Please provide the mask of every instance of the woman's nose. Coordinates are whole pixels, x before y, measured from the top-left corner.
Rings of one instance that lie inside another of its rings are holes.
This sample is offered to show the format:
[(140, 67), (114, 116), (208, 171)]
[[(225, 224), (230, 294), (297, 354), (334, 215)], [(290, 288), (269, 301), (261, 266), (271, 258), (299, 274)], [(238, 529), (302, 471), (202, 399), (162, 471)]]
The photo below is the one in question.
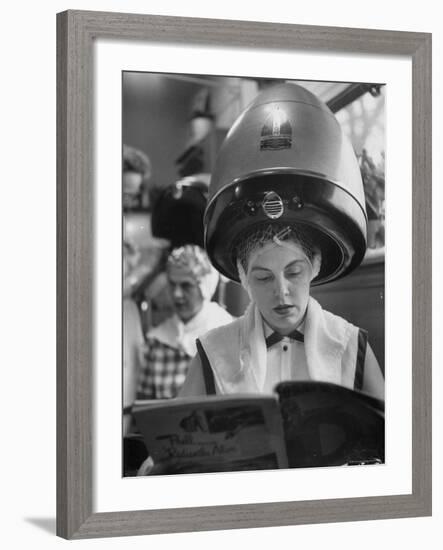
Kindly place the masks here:
[(173, 287), (173, 291), (172, 293), (174, 298), (182, 298), (183, 294), (183, 293), (182, 289), (180, 285), (174, 285)]
[(289, 293), (288, 281), (283, 277), (279, 278), (276, 278), (275, 291), (276, 296), (279, 297), (283, 297), (288, 295)]

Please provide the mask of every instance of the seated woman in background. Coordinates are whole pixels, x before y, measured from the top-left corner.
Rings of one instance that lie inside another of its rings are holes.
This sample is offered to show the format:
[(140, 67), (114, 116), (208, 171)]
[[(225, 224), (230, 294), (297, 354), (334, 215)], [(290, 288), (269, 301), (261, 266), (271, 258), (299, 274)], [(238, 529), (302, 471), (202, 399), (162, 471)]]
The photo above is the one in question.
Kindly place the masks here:
[(383, 398), (384, 382), (380, 367), (367, 341), (367, 333), (343, 319), (322, 309), (319, 303), (309, 295), (311, 281), (318, 275), (321, 264), (321, 253), (305, 229), (295, 226), (283, 226), (278, 223), (270, 223), (247, 233), (235, 247), (235, 255), (242, 284), (249, 294), (251, 301), (244, 315), (228, 325), (215, 329), (199, 338), (198, 355), (194, 358), (180, 396), (196, 395), (210, 393), (271, 392), (278, 382), (285, 380), (314, 380), (333, 383), (367, 392), (378, 398)]
[(147, 333), (146, 342), (142, 347), (140, 357), (140, 365), (137, 388), (137, 399), (162, 399), (175, 397), (184, 382), (191, 359), (196, 354), (196, 339), (209, 330), (232, 321), (232, 317), (216, 302), (211, 302), (219, 280), (219, 273), (212, 267), (204, 250), (195, 245), (186, 245), (172, 251), (167, 261), (166, 272), (170, 294), (175, 311), (174, 315)]

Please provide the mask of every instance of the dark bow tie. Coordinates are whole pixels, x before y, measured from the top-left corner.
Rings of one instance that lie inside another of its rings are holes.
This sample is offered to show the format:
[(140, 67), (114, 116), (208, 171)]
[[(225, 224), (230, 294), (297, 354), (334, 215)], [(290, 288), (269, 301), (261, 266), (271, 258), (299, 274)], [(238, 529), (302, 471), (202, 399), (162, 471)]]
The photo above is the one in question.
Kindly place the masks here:
[[(274, 331), (271, 335), (266, 338), (266, 347), (269, 348), (275, 344), (281, 341), (285, 336), (282, 335)], [(286, 337), (300, 342), (304, 342), (304, 334), (297, 330), (294, 330), (294, 331), (287, 335), (286, 336)]]

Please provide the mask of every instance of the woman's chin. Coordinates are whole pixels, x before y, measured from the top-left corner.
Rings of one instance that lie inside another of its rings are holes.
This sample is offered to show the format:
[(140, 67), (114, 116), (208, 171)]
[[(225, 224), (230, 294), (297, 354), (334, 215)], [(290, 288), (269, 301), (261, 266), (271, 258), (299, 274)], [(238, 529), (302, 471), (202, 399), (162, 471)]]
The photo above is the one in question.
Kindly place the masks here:
[(278, 332), (284, 335), (288, 334), (298, 327), (301, 321), (298, 315), (293, 314), (282, 318), (281, 316), (276, 317), (275, 315), (272, 316), (272, 320), (268, 323), (274, 331)]

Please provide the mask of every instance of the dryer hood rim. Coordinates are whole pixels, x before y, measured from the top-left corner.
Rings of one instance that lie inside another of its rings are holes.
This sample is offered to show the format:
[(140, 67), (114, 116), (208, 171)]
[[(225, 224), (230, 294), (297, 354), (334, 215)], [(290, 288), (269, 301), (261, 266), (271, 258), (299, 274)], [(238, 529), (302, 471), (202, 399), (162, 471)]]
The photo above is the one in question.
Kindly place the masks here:
[[(216, 191), (216, 193), (209, 199), (204, 212), (203, 220), (206, 230), (208, 222), (207, 217), (210, 209), (212, 205), (222, 193), (234, 186), (246, 182), (251, 179), (263, 178), (275, 175), (292, 175), (305, 177), (322, 180), (336, 186), (354, 199), (358, 203), (367, 224), (368, 222), (368, 218), (366, 210), (362, 205), (360, 201), (355, 195), (350, 192), (348, 188), (339, 181), (328, 177), (324, 174), (313, 171), (305, 170), (299, 170), (292, 167), (275, 167), (267, 169), (262, 169), (250, 172), (244, 176), (240, 176), (236, 178)], [(279, 191), (275, 189), (269, 189), (277, 192)]]

